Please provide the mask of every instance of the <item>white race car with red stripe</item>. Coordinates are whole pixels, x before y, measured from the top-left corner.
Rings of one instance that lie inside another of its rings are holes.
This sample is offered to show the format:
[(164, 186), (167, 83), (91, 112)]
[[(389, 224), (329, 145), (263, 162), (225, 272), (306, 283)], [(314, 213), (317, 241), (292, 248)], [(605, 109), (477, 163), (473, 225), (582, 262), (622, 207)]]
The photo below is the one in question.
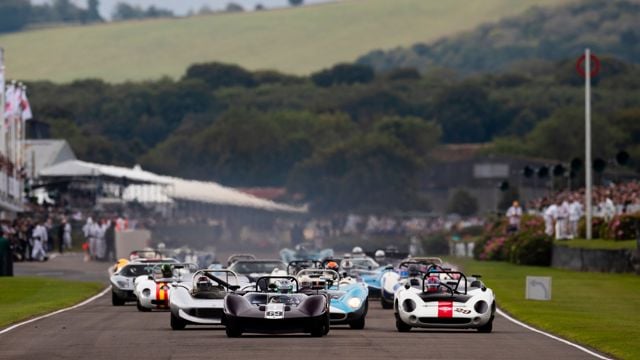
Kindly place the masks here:
[(172, 268), (172, 277), (165, 276), (159, 271), (159, 267), (150, 275), (139, 276), (134, 281), (134, 293), (137, 299), (137, 309), (144, 312), (154, 309), (169, 309), (169, 290), (172, 283), (181, 283), (186, 281), (190, 284), (193, 273), (198, 270), (195, 264), (188, 263), (186, 264), (169, 264)]
[(394, 306), (397, 331), (402, 332), (410, 331), (412, 327), (433, 328), (476, 329), (481, 332), (491, 333), (496, 306), (494, 292), (485, 286), (477, 274), (468, 278), (460, 272), (454, 271), (436, 271), (424, 275), (421, 288), (409, 286), (404, 286), (396, 291), (394, 299)]

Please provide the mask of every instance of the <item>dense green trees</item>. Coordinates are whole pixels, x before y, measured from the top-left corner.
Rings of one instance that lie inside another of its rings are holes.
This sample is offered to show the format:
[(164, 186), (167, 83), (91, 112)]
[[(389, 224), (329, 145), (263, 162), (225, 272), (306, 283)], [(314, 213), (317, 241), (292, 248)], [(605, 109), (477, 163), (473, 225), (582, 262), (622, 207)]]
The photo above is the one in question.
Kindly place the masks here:
[(464, 73), (472, 73), (480, 71), (500, 71), (525, 60), (542, 59), (553, 61), (576, 57), (586, 47), (590, 47), (595, 53), (613, 55), (626, 61), (637, 62), (640, 57), (640, 31), (637, 25), (640, 21), (640, 3), (630, 0), (613, 1), (603, 0), (587, 0), (567, 5), (532, 9), (519, 16), (503, 19), (493, 24), (484, 24), (469, 32), (427, 44), (421, 43), (408, 47), (401, 47), (385, 51), (379, 50), (373, 51), (361, 57), (357, 62), (373, 66), (378, 72), (403, 67), (414, 67), (423, 72), (435, 67), (443, 66), (455, 69)]
[(29, 19), (31, 8), (30, 4), (28, 0), (7, 0), (0, 2), (0, 32), (7, 32), (20, 30), (27, 25)]
[[(270, 71), (251, 72), (233, 65), (217, 64), (198, 64), (190, 67), (181, 80), (164, 79), (138, 83), (110, 84), (91, 79), (60, 85), (44, 82), (29, 83), (30, 97), (36, 117), (50, 124), (54, 136), (67, 138), (80, 158), (91, 161), (128, 165), (139, 163), (145, 168), (162, 173), (200, 179), (216, 180), (232, 186), (288, 186), (293, 193), (298, 192), (319, 210), (357, 208), (376, 209), (384, 205), (396, 208), (428, 208), (428, 203), (418, 195), (418, 175), (430, 164), (429, 153), (438, 142), (495, 142), (492, 151), (562, 160), (568, 160), (581, 154), (583, 146), (582, 107), (584, 96), (581, 82), (573, 67), (563, 61), (556, 63), (536, 63), (526, 71), (462, 78), (450, 70), (433, 70), (421, 76), (406, 70), (378, 75), (364, 82), (337, 82), (327, 86), (317, 86), (311, 78), (292, 76)], [(604, 57), (603, 71), (593, 89), (594, 157), (609, 158), (622, 148), (631, 154), (632, 166), (640, 167), (640, 94), (640, 71), (639, 66)]]

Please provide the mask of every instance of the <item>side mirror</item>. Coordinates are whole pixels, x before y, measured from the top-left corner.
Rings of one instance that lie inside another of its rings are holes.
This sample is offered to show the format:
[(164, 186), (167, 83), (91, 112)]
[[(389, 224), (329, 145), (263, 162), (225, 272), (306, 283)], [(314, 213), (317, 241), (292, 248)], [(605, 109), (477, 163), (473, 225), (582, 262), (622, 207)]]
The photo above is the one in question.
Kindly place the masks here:
[(404, 287), (406, 288), (404, 289), (408, 289), (407, 290), (411, 288), (411, 285), (408, 283), (406, 283)]
[(175, 287), (178, 286), (178, 282), (175, 281), (170, 284)]

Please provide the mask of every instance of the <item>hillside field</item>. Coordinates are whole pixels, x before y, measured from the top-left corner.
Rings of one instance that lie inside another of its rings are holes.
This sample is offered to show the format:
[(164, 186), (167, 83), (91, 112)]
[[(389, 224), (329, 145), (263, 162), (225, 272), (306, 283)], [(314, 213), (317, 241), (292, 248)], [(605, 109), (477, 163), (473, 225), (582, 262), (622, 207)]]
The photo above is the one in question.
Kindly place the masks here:
[(58, 82), (65, 82), (82, 78), (101, 78), (111, 82), (134, 80), (155, 79), (162, 76), (179, 77), (191, 63), (215, 61), (239, 64), (249, 69), (273, 69), (288, 73), (305, 74), (345, 61), (352, 61), (371, 50), (408, 46), (417, 42), (430, 41), (465, 30), (469, 30), (482, 23), (496, 21), (503, 17), (519, 14), (534, 5), (560, 5), (571, 0), (479, 0), (471, 2), (460, 0), (348, 0), (328, 4), (259, 12), (225, 14), (176, 19), (146, 20), (88, 26), (73, 26), (30, 31), (0, 36), (0, 47), (4, 47), (8, 78), (26, 80), (46, 79)]

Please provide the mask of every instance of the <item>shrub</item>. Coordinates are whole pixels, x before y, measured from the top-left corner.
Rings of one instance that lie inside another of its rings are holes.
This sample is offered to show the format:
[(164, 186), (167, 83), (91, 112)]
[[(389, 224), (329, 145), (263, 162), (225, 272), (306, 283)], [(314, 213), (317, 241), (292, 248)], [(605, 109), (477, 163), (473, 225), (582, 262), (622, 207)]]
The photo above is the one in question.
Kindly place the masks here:
[[(604, 219), (600, 217), (592, 217), (592, 238), (600, 238), (601, 234), (601, 228), (604, 226), (606, 229), (606, 223)], [(579, 220), (578, 229), (579, 237), (586, 238), (586, 220), (584, 216)]]
[(553, 243), (553, 239), (544, 233), (544, 221), (542, 217), (529, 215), (524, 215), (521, 220), (520, 229), (517, 233), (510, 235), (506, 233), (507, 220), (504, 218), (496, 220), (485, 228), (485, 235), (476, 242), (474, 250), (474, 258), (481, 260), (494, 260), (509, 261), (517, 264), (528, 265), (539, 265), (548, 266), (551, 261), (551, 251)]
[(608, 223), (604, 223), (605, 226), (600, 226), (602, 236), (601, 237), (605, 239), (618, 240), (631, 240), (637, 238), (637, 231), (639, 230), (640, 222), (640, 214), (623, 214), (617, 215)]
[(517, 240), (513, 242), (509, 251), (509, 261), (516, 264), (523, 265), (528, 265), (549, 266), (551, 262), (551, 258), (553, 242), (553, 238), (545, 234), (524, 232), (512, 237), (517, 237)]

